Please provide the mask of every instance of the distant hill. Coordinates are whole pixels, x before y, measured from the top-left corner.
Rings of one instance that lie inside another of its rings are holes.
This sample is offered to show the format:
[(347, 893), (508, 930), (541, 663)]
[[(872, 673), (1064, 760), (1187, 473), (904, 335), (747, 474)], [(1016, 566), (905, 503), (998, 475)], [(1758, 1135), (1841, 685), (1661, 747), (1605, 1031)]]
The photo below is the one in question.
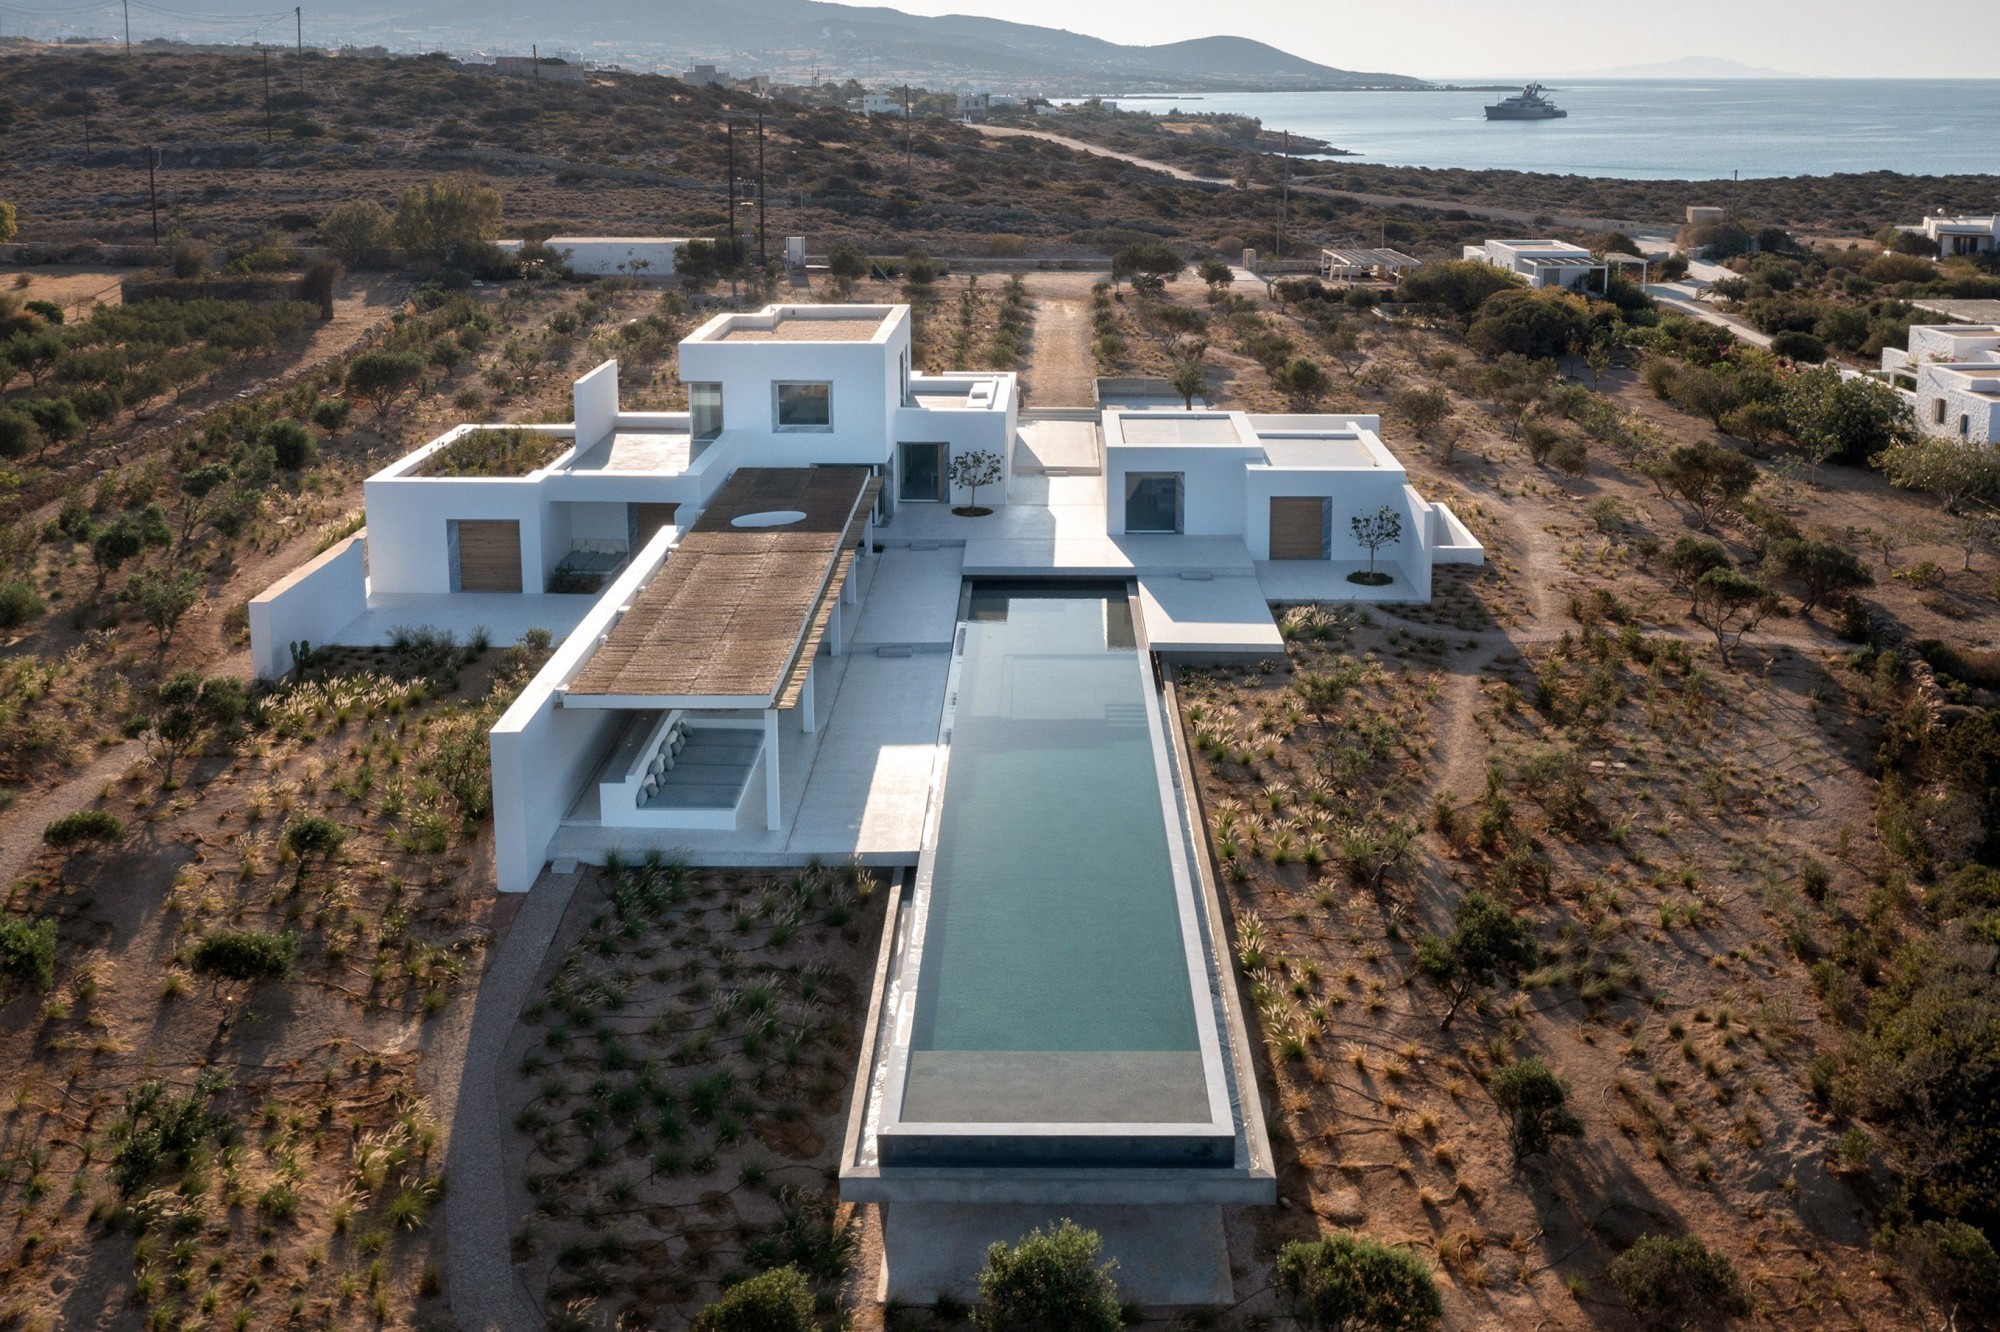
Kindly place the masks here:
[(1125, 45), (1062, 30), (975, 16), (915, 16), (894, 9), (799, 0), (579, 0), (561, 7), (559, 24), (545, 7), (520, 0), (411, 0), (388, 19), (366, 0), (330, 0), (317, 10), (320, 24), (384, 34), (388, 44), (406, 50), (411, 40), (509, 50), (537, 40), (543, 53), (575, 48), (595, 58), (621, 58), (624, 51), (652, 53), (664, 70), (686, 60), (713, 63), (738, 75), (774, 71), (791, 77), (817, 66), (825, 75), (858, 77), (868, 84), (906, 80), (941, 87), (981, 85), (1118, 92), (1150, 87), (1180, 91), (1237, 88), (1316, 88), (1420, 86), (1424, 80), (1387, 73), (1358, 72), (1317, 64), (1260, 42), (1233, 36), (1215, 36), (1154, 46)]
[(1629, 65), (1562, 75), (1567, 78), (1698, 79), (1787, 79), (1808, 77), (1796, 73), (1748, 65), (1724, 58), (1705, 56), (1687, 56), (1669, 61)]

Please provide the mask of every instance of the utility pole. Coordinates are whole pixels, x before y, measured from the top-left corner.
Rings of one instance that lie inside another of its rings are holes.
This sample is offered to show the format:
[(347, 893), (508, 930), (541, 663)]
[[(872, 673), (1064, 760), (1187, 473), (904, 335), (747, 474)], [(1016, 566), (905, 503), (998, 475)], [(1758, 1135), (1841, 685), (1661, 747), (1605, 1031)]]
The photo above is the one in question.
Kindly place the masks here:
[(533, 77), (538, 81), (539, 79), (539, 67), (538, 44), (531, 43), (531, 65)]
[(737, 213), (736, 164), (733, 137), (733, 120), (725, 110), (726, 143), (728, 182), (728, 229), (729, 249), (727, 261), (730, 265), (732, 290), (732, 298), (735, 293), (737, 271), (740, 266), (741, 238)]
[(1288, 215), (1290, 171), (1289, 146), (1289, 130), (1284, 132), (1283, 176), (1281, 181), (1279, 223), (1276, 239), (1276, 258), (1282, 262), (1284, 256), (1284, 244)]
[(906, 152), (906, 175), (913, 170), (913, 154), (912, 141), (913, 119), (911, 111), (911, 94), (909, 85), (905, 83), (903, 91), (904, 97)]
[(270, 47), (262, 46), (263, 60), (264, 106), (266, 121), (266, 140), (268, 146), (273, 140), (272, 118), (270, 84)]
[(154, 245), (158, 246), (160, 239), (157, 210), (156, 167), (158, 152), (157, 148), (149, 146), (148, 156), (149, 198), (150, 203), (152, 236)]
[(765, 200), (766, 196), (765, 167), (764, 105), (760, 100), (758, 112), (757, 133), (757, 198), (758, 254), (760, 268), (767, 264)]
[(296, 51), (299, 62), (299, 79), (301, 92), (305, 92), (305, 72), (303, 64), (302, 19), (302, 7), (295, 5), (295, 29)]
[(129, 9), (129, 0), (122, 0), (124, 19), (124, 44), (125, 54), (129, 57), (131, 53), (131, 43)]

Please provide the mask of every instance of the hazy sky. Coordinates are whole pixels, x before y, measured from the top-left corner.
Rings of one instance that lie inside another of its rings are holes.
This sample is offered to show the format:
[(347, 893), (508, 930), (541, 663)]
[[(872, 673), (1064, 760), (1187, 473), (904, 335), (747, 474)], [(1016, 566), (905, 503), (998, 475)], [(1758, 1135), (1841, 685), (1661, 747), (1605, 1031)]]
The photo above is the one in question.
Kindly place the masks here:
[(1151, 44), (1222, 33), (1256, 38), (1304, 57), (1341, 68), (1394, 72), (1432, 78), (1592, 70), (1700, 54), (1805, 75), (2000, 78), (2000, 0), (1963, 0), (1940, 8), (1866, 0), (1660, 0), (1644, 5), (1587, 0), (1368, 0), (1236, 0), (1222, 5), (1210, 0), (875, 0), (909, 12), (975, 14), (1063, 28), (1125, 43)]

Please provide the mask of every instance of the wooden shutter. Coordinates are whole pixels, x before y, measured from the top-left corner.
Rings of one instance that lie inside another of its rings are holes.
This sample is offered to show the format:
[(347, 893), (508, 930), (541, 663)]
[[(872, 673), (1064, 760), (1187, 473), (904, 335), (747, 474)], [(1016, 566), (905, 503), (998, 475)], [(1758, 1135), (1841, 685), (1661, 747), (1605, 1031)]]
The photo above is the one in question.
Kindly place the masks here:
[(522, 574), (520, 526), (517, 520), (458, 520), (458, 546), (459, 591), (522, 592)]
[(1315, 560), (1324, 558), (1322, 538), (1329, 501), (1323, 497), (1272, 497), (1270, 501), (1270, 559), (1275, 560)]

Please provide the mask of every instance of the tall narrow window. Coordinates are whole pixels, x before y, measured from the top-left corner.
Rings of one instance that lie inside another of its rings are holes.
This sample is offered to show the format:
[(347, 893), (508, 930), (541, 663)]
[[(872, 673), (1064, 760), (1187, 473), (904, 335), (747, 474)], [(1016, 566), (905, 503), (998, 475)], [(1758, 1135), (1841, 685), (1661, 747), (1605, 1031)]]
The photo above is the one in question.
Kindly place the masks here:
[(774, 423), (777, 430), (831, 430), (830, 382), (787, 382), (774, 382)]
[(700, 442), (715, 440), (724, 428), (724, 417), (722, 387), (720, 383), (696, 382), (688, 385), (692, 440)]

